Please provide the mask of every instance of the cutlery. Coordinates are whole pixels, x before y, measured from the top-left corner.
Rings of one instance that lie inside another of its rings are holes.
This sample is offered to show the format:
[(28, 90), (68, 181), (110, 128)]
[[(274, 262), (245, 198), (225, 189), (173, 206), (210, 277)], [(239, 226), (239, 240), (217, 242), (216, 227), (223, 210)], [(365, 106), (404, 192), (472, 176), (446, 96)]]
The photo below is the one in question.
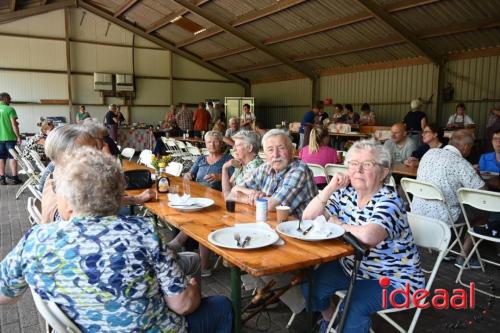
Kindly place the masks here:
[(234, 236), (234, 241), (235, 239), (237, 243), (237, 247), (242, 247), (241, 243), (240, 245), (240, 240), (241, 238), (239, 233), (235, 233)]
[(303, 230), (301, 228), (302, 217), (300, 217), (297, 230), (299, 232), (303, 232)]
[(202, 206), (195, 202), (196, 203), (184, 204), (170, 204), (170, 206), (175, 207), (202, 207)]
[(251, 239), (251, 237), (250, 236), (246, 236), (242, 244), (241, 243), (241, 248), (243, 248), (248, 245)]
[(311, 226), (302, 232), (302, 233), (304, 236), (308, 234), (311, 230), (313, 227), (313, 225), (311, 225)]

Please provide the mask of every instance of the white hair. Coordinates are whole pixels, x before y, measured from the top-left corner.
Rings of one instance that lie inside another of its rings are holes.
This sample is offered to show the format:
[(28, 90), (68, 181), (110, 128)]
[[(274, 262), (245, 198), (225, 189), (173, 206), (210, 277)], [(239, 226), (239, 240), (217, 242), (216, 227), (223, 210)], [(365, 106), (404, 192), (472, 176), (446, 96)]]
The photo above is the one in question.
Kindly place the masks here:
[(57, 127), (52, 130), (47, 137), (44, 147), (45, 153), (48, 158), (56, 164), (64, 153), (74, 150), (80, 143), (85, 141), (94, 140), (92, 136), (83, 126), (75, 125), (64, 125), (66, 126)]
[[(375, 155), (375, 162), (383, 168), (391, 169), (392, 161), (392, 157), (390, 151), (387, 149), (377, 141), (373, 139), (369, 139), (367, 140), (363, 140), (355, 141), (351, 147), (348, 151), (345, 158), (344, 165), (348, 166), (348, 162), (352, 159), (352, 155), (354, 151), (369, 151)], [(390, 177), (390, 172), (386, 178)]]
[(254, 154), (258, 154), (260, 147), (259, 137), (255, 132), (251, 131), (243, 130), (232, 136), (233, 141), (238, 139), (244, 141), (247, 146), (251, 146), (252, 147), (252, 151)]
[(64, 156), (61, 164), (56, 168), (55, 175), (56, 189), (57, 193), (66, 199), (75, 212), (88, 216), (107, 216), (116, 214), (121, 205), (121, 201), (125, 187), (125, 181), (122, 169), (117, 159), (90, 147), (82, 147)]
[(262, 145), (265, 149), (267, 141), (270, 137), (281, 136), (285, 138), (287, 146), (290, 151), (293, 151), (293, 144), (291, 139), (289, 135), (284, 130), (280, 129), (272, 129), (267, 132), (264, 135), (262, 139)]

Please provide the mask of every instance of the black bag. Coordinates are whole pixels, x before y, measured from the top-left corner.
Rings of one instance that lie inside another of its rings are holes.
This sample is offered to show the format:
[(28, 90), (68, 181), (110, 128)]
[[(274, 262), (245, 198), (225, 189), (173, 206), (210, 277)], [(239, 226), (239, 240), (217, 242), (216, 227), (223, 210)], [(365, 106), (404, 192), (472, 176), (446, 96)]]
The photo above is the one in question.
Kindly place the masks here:
[(145, 169), (141, 170), (133, 170), (125, 171), (124, 173), (126, 184), (126, 190), (141, 189), (150, 188), (153, 183), (150, 171)]

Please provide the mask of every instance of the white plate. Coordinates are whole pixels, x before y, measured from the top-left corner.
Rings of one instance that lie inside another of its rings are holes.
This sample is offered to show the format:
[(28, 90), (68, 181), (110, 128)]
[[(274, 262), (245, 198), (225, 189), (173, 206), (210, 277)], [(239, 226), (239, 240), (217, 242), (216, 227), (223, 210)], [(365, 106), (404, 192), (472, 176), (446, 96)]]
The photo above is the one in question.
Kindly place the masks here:
[[(280, 238), (273, 230), (267, 230), (263, 228), (241, 227), (237, 227), (230, 227), (224, 228), (211, 232), (208, 236), (208, 241), (215, 245), (226, 248), (247, 250), (265, 247), (273, 244)], [(250, 241), (244, 248), (238, 247), (234, 235), (239, 232), (241, 244), (247, 236), (251, 237)]]
[(175, 209), (180, 211), (193, 212), (198, 211), (211, 206), (214, 204), (214, 200), (207, 198), (190, 198), (189, 203), (191, 204), (187, 205), (179, 205), (173, 204), (169, 201), (168, 206)]
[[(298, 219), (293, 221), (289, 221), (278, 224), (276, 230), (280, 233), (286, 236), (307, 241), (318, 241), (337, 238), (343, 235), (345, 231), (343, 228), (335, 224), (326, 222), (319, 224), (317, 223), (315, 227), (305, 235), (303, 235), (303, 232), (297, 231), (298, 223)], [(303, 231), (309, 228), (313, 224), (313, 220), (303, 220), (301, 223), (301, 228)]]

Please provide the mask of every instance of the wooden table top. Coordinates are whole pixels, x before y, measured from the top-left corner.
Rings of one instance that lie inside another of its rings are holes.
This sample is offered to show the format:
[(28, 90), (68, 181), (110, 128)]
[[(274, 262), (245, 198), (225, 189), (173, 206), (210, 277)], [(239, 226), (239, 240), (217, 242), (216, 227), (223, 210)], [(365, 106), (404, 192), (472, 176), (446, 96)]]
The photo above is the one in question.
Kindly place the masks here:
[[(275, 245), (255, 250), (235, 250), (218, 247), (208, 242), (208, 236), (212, 231), (222, 228), (232, 226), (237, 223), (255, 223), (255, 207), (237, 203), (235, 213), (228, 213), (225, 208), (225, 201), (221, 192), (191, 181), (191, 196), (196, 197), (204, 197), (214, 199), (215, 205), (198, 212), (181, 212), (167, 206), (168, 202), (166, 194), (159, 194), (159, 201), (147, 202), (144, 206), (159, 217), (182, 231), (211, 250), (220, 255), (230, 263), (255, 276), (259, 276), (286, 272), (312, 266), (353, 254), (351, 246), (345, 243), (340, 239), (317, 242), (306, 242), (280, 235), (285, 242), (283, 246)], [(133, 162), (124, 161), (124, 170), (137, 169), (148, 169)], [(172, 185), (178, 185), (182, 192), (182, 178), (169, 176)], [(273, 228), (277, 225), (275, 212), (269, 212), (269, 222)], [(139, 194), (142, 190), (127, 191), (128, 194)]]
[(416, 177), (417, 175), (417, 173), (418, 167), (409, 167), (403, 164), (397, 164), (392, 167), (392, 173), (395, 174), (405, 176)]

